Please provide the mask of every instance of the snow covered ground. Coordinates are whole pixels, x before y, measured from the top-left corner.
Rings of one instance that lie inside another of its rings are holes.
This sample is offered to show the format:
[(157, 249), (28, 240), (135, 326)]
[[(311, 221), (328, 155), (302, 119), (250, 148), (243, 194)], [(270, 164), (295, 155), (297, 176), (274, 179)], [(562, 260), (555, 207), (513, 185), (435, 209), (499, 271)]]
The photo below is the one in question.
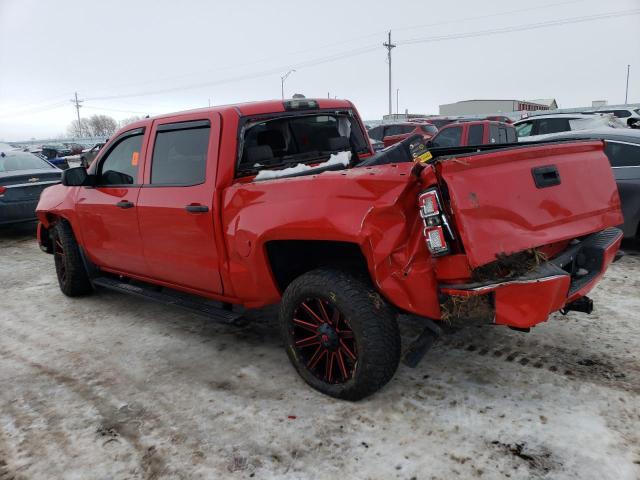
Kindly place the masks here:
[(556, 315), (527, 335), (502, 328), (468, 328), (449, 337), (433, 349), (415, 370), (402, 366), (389, 385), (370, 399), (357, 403), (338, 402), (309, 389), (294, 373), (279, 342), (273, 311), (252, 312), (252, 323), (243, 327), (223, 326), (183, 311), (106, 291), (83, 299), (67, 299), (58, 290), (51, 257), (40, 252), (33, 239), (33, 227), (0, 229), (0, 479), (159, 479), (252, 478), (433, 479), (474, 478), (617, 480), (640, 479), (640, 255), (629, 256), (613, 266), (593, 295), (597, 307), (593, 315)]

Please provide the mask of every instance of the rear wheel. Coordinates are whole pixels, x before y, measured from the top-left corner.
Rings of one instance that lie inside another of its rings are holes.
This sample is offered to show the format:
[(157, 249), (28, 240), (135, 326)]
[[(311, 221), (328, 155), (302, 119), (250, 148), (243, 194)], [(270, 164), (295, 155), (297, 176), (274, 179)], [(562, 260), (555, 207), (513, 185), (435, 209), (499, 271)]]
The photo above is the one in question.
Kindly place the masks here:
[(294, 280), (285, 291), (281, 305), (280, 318), (283, 337), (289, 358), (301, 377), (314, 388), (330, 396), (351, 400), (359, 400), (379, 390), (392, 378), (397, 368), (400, 356), (400, 337), (394, 311), (389, 306), (366, 281), (337, 270), (319, 269), (307, 273)]
[(57, 276), (61, 291), (66, 295), (70, 297), (84, 295), (90, 293), (92, 289), (80, 252), (79, 247), (69, 224), (64, 221), (59, 221), (52, 229), (53, 252)]

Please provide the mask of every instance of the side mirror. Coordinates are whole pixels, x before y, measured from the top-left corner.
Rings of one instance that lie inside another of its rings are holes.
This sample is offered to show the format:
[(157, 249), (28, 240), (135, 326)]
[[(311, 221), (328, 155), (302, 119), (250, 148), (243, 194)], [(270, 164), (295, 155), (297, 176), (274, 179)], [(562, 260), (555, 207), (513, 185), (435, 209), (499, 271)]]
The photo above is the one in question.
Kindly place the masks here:
[(62, 172), (61, 183), (66, 186), (81, 186), (89, 184), (89, 176), (85, 168), (81, 166), (67, 169)]

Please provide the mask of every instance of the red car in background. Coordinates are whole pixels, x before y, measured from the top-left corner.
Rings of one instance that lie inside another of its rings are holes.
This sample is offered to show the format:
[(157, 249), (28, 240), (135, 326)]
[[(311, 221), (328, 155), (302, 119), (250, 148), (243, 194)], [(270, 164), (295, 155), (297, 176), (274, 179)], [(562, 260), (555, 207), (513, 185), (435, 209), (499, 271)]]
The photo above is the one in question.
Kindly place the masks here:
[(369, 137), (375, 140), (383, 142), (385, 147), (395, 144), (413, 135), (418, 134), (422, 136), (425, 140), (431, 139), (438, 131), (437, 127), (429, 123), (401, 122), (380, 125), (369, 130), (368, 133)]

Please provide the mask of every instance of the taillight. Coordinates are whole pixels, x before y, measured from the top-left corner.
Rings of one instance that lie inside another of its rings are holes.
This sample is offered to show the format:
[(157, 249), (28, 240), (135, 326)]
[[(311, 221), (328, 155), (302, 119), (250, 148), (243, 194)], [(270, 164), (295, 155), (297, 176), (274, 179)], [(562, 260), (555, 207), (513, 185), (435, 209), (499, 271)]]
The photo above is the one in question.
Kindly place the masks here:
[(422, 192), (418, 195), (418, 203), (420, 215), (423, 221), (424, 227), (423, 233), (426, 241), (427, 246), (432, 255), (437, 256), (448, 254), (450, 249), (445, 232), (445, 228), (451, 239), (455, 238), (450, 227), (445, 214), (441, 209), (441, 205), (437, 189), (433, 188)]
[(6, 191), (7, 189), (6, 187), (2, 186), (0, 186), (0, 197), (2, 197)]

